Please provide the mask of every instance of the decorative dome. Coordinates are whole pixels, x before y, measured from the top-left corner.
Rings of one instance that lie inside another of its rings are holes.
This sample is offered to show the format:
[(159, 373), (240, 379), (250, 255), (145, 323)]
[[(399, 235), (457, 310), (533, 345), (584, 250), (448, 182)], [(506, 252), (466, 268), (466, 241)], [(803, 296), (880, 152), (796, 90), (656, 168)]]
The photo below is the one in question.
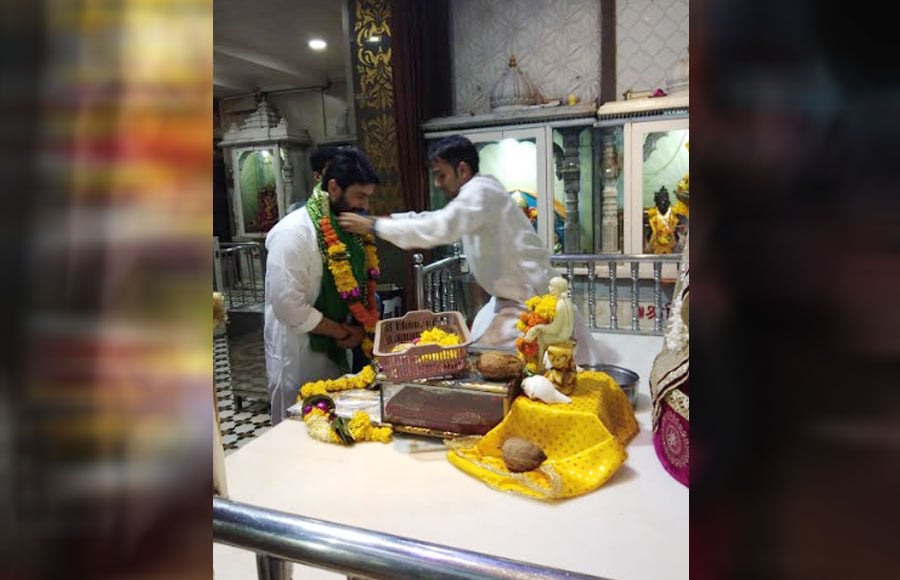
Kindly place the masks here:
[(516, 57), (512, 55), (509, 61), (508, 68), (496, 82), (493, 87), (490, 96), (490, 105), (492, 110), (498, 111), (518, 109), (525, 106), (539, 104), (541, 99), (533, 84), (517, 67)]

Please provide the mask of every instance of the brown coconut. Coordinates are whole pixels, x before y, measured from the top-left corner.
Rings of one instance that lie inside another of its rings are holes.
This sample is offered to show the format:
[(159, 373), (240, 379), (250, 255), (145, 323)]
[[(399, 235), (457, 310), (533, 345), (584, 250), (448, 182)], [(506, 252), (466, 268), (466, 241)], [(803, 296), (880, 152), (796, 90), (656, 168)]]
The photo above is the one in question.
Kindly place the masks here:
[(523, 361), (514, 354), (505, 353), (493, 351), (489, 351), (480, 355), (477, 361), (476, 366), (478, 370), (486, 379), (499, 381), (511, 379), (517, 377), (522, 373), (523, 365)]
[(526, 439), (518, 437), (510, 437), (504, 441), (501, 447), (501, 455), (507, 467), (510, 472), (526, 472), (537, 468), (547, 457), (541, 448)]

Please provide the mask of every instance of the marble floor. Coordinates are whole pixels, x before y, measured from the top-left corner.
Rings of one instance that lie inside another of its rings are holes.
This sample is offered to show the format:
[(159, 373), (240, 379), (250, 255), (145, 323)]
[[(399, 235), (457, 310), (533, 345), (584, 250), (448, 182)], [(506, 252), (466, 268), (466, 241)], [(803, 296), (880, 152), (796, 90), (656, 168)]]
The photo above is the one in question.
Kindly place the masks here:
[[(258, 332), (249, 332), (214, 338), (214, 377), (220, 425), (226, 454), (240, 447), (271, 428), (268, 400), (261, 398), (235, 397), (235, 390), (242, 392), (261, 389), (264, 393), (266, 383), (264, 351), (261, 328)], [(241, 404), (238, 409), (238, 398)]]

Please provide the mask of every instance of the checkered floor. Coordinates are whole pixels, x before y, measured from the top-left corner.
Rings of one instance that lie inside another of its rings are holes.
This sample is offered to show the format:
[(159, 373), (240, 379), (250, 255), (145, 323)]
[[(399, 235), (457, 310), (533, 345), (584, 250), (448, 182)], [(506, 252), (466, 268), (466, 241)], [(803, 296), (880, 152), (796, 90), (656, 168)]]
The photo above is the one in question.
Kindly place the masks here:
[[(244, 359), (231, 360), (228, 339), (224, 336), (214, 338), (214, 372), (219, 418), (226, 454), (240, 447), (271, 428), (268, 402), (263, 400), (252, 400), (244, 399), (242, 409), (237, 411), (232, 390), (232, 380), (241, 380), (247, 369), (243, 369)], [(255, 376), (259, 371), (259, 361), (246, 361)], [(246, 350), (242, 343), (233, 346), (238, 350)], [(263, 373), (262, 380), (266, 378)]]

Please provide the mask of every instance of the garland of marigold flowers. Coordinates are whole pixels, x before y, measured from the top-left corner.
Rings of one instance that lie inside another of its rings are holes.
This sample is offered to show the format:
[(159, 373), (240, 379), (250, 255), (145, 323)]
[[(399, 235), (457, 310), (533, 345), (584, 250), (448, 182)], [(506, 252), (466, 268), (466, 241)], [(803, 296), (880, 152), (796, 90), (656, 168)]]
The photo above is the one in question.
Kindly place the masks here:
[(334, 392), (352, 389), (364, 389), (371, 385), (374, 381), (376, 374), (375, 370), (372, 365), (367, 365), (358, 373), (354, 375), (349, 375), (336, 379), (326, 379), (305, 383), (300, 389), (297, 402), (301, 402), (308, 397), (315, 395), (324, 395), (329, 392)]
[[(364, 410), (355, 412), (347, 423), (347, 428), (354, 442), (372, 441), (386, 443), (390, 442), (392, 437), (392, 428), (388, 426), (377, 426), (373, 424), (369, 415)], [(332, 424), (332, 419), (327, 412), (314, 408), (303, 417), (304, 422), (306, 423), (309, 435), (314, 439), (328, 443), (343, 444), (342, 440), (337, 434)]]
[(361, 347), (367, 358), (372, 358), (373, 345), (372, 336), (379, 318), (376, 296), (377, 280), (380, 276), (379, 263), (373, 235), (369, 234), (362, 236), (365, 254), (365, 267), (368, 278), (365, 298), (369, 304), (364, 304), (359, 284), (352, 271), (346, 246), (338, 237), (332, 225), (327, 195), (322, 198), (322, 217), (318, 220), (326, 247), (327, 266), (332, 274), (341, 299), (348, 303), (349, 310), (366, 331), (366, 335), (362, 342)]

